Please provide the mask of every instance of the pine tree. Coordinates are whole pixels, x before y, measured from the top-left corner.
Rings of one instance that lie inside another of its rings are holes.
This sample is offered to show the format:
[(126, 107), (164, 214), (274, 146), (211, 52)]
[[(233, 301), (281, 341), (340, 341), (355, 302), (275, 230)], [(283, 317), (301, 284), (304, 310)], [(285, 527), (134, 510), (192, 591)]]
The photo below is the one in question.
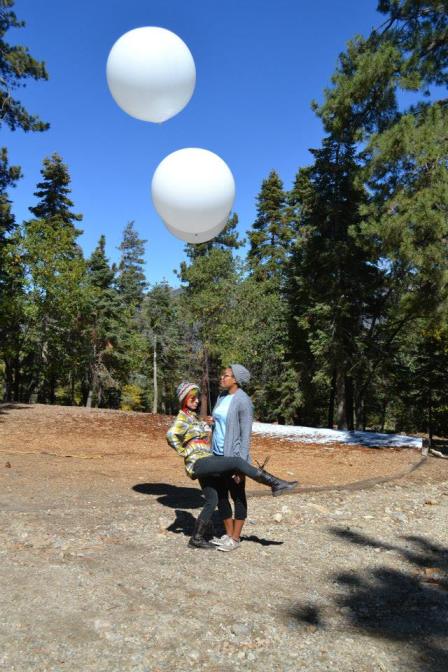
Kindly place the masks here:
[[(0, 151), (0, 338), (0, 354), (5, 364), (5, 399), (10, 400), (18, 398), (20, 383), (20, 346), (23, 336), (22, 328), (24, 305), (24, 273), (20, 250), (20, 233), (17, 228), (12, 214), (7, 192), (22, 175), (19, 166), (9, 166), (7, 150), (4, 146)], [(20, 28), (25, 25), (23, 21), (19, 21), (12, 10), (15, 0), (0, 0), (0, 128), (2, 123), (14, 131), (19, 127), (25, 131), (44, 131), (49, 127), (36, 116), (31, 115), (14, 95), (15, 89), (25, 86), (25, 79), (49, 79), (44, 64), (33, 59), (26, 47), (10, 44), (4, 39), (8, 30)]]
[(149, 395), (152, 399), (152, 412), (157, 413), (160, 406), (163, 412), (172, 412), (176, 409), (175, 394), (176, 383), (182, 376), (182, 371), (186, 365), (186, 331), (180, 320), (178, 303), (171, 287), (165, 281), (154, 285), (146, 295), (143, 302), (141, 314), (139, 316), (139, 329), (146, 339), (148, 347), (148, 357), (145, 363), (145, 373), (152, 369), (152, 391)]
[(84, 301), (85, 265), (80, 248), (76, 239), (80, 232), (72, 223), (81, 219), (81, 215), (74, 214), (69, 210), (73, 205), (68, 197), (70, 180), (68, 169), (56, 154), (44, 161), (42, 172), (44, 179), (39, 185), (36, 193), (41, 200), (29, 210), (41, 217), (26, 222), (24, 229), (23, 250), (27, 271), (30, 326), (27, 330), (28, 338), (26, 359), (27, 381), (25, 396), (29, 397), (37, 389), (39, 401), (56, 401), (56, 388), (67, 376), (72, 369), (71, 362), (74, 348), (72, 336), (76, 331), (76, 322)]
[(123, 235), (123, 239), (118, 249), (121, 251), (121, 258), (118, 269), (118, 280), (117, 280), (119, 292), (125, 305), (135, 308), (140, 308), (147, 284), (143, 268), (144, 260), (145, 245), (146, 241), (139, 238), (137, 233), (134, 228), (134, 222), (130, 221), (126, 226)]
[[(446, 311), (448, 263), (445, 240), (447, 236), (446, 211), (447, 176), (446, 157), (446, 101), (431, 102), (428, 89), (432, 85), (445, 86), (448, 81), (448, 52), (446, 48), (448, 17), (444, 3), (415, 0), (385, 0), (379, 2), (379, 11), (386, 15), (384, 23), (367, 38), (356, 37), (340, 57), (331, 88), (326, 90), (324, 104), (315, 107), (332, 137), (340, 142), (360, 142), (364, 161), (363, 178), (367, 186), (368, 200), (362, 210), (362, 236), (373, 241), (376, 249), (371, 262), (382, 275), (383, 284), (376, 310), (368, 324), (368, 336), (363, 345), (364, 358), (368, 363), (362, 386), (365, 395), (378, 381), (378, 372), (387, 370), (385, 363), (393, 352), (398, 359), (404, 346), (401, 336), (404, 329), (423, 329), (425, 323), (442, 322)], [(400, 90), (419, 92), (425, 99), (405, 110), (399, 110), (398, 95)]]
[[(237, 329), (239, 339), (244, 351), (241, 356), (252, 370), (252, 386), (256, 412), (265, 419), (283, 422), (286, 418), (291, 419), (291, 395), (285, 395), (284, 382), (290, 376), (288, 363), (286, 357), (287, 333), (287, 305), (285, 295), (286, 266), (294, 233), (289, 217), (287, 206), (287, 196), (278, 173), (273, 170), (263, 182), (257, 198), (257, 216), (248, 235), (250, 246), (247, 258), (247, 266), (249, 273), (240, 287), (240, 305), (250, 306), (258, 324), (263, 324), (263, 330), (254, 331), (250, 324), (254, 322), (246, 311), (240, 312)], [(255, 340), (251, 355), (250, 339)]]
[(85, 311), (83, 330), (86, 343), (86, 354), (84, 358), (83, 368), (84, 374), (82, 382), (83, 400), (86, 406), (103, 406), (106, 402), (106, 396), (110, 390), (117, 391), (120, 386), (119, 382), (123, 353), (123, 342), (122, 333), (126, 323), (126, 316), (119, 295), (115, 286), (115, 274), (108, 261), (105, 250), (105, 236), (101, 235), (98, 244), (87, 262), (87, 291), (88, 300)]
[(24, 271), (19, 247), (20, 236), (11, 207), (11, 202), (8, 195), (8, 190), (14, 187), (21, 175), (20, 166), (10, 166), (8, 162), (8, 154), (6, 148), (1, 148), (0, 153), (0, 356), (3, 360), (5, 371), (5, 382), (4, 399), (10, 401), (14, 398), (14, 389), (18, 383), (16, 361), (16, 355), (21, 332), (21, 321), (23, 306), (24, 282)]
[(186, 325), (189, 327), (192, 356), (197, 362), (197, 369), (191, 368), (191, 372), (199, 374), (201, 378), (201, 414), (205, 416), (210, 405), (213, 382), (217, 368), (222, 365), (221, 356), (225, 343), (231, 336), (229, 329), (232, 323), (231, 312), (235, 301), (234, 296), (238, 277), (236, 263), (233, 253), (241, 245), (236, 230), (237, 218), (234, 214), (228, 221), (222, 233), (213, 240), (203, 244), (186, 246), (186, 252), (190, 263), (182, 262), (178, 275), (184, 285), (180, 299)]
[(71, 192), (70, 184), (71, 180), (67, 167), (63, 162), (61, 157), (55, 152), (53, 155), (44, 159), (41, 173), (44, 179), (37, 186), (37, 190), (34, 195), (40, 199), (37, 205), (29, 209), (36, 219), (47, 221), (49, 223), (54, 221), (55, 228), (66, 227), (73, 229), (73, 235), (79, 235), (81, 232), (74, 227), (74, 222), (82, 220), (82, 215), (73, 213), (71, 209), (74, 205), (68, 196)]
[(323, 120), (326, 130), (336, 139), (343, 141), (366, 140), (374, 133), (382, 132), (396, 122), (399, 117), (397, 97), (397, 90), (414, 91), (426, 94), (431, 85), (442, 86), (448, 84), (448, 51), (446, 47), (448, 32), (448, 15), (445, 4), (436, 0), (379, 0), (378, 9), (387, 19), (366, 38), (358, 36), (348, 43), (347, 51), (340, 55), (338, 64), (332, 79), (333, 87), (325, 90), (325, 101), (320, 107), (314, 102), (314, 107)]
[(260, 280), (264, 280), (278, 277), (286, 260), (292, 233), (285, 216), (286, 195), (283, 189), (283, 183), (274, 169), (263, 182), (260, 193), (257, 197), (257, 216), (248, 235), (250, 246), (248, 257), (250, 271)]
[(16, 29), (24, 27), (25, 23), (17, 19), (16, 15), (10, 8), (14, 6), (15, 0), (0, 0), (0, 126), (3, 121), (12, 131), (21, 128), (25, 131), (43, 131), (48, 129), (49, 125), (41, 120), (36, 116), (30, 114), (14, 96), (14, 91), (24, 85), (23, 80), (31, 78), (35, 80), (43, 79), (47, 80), (48, 76), (44, 63), (35, 60), (29, 53), (28, 49), (24, 46), (8, 44), (4, 39), (6, 32), (12, 28)]
[[(335, 410), (338, 416), (338, 426), (352, 429), (354, 425), (355, 382), (358, 378), (362, 361), (360, 348), (364, 327), (372, 317), (378, 290), (379, 275), (371, 262), (375, 250), (360, 238), (360, 208), (367, 199), (363, 187), (357, 184), (360, 168), (353, 146), (325, 138), (321, 150), (311, 150), (316, 162), (309, 168), (302, 170), (297, 177), (292, 201), (301, 203), (300, 226), (289, 269), (289, 296), (291, 312), (291, 348), (308, 390), (313, 383), (317, 390), (328, 391), (328, 425), (332, 427)], [(316, 398), (307, 399), (309, 407), (317, 407)]]
[(7, 278), (5, 264), (8, 242), (16, 226), (15, 218), (11, 209), (11, 202), (8, 195), (9, 189), (15, 187), (17, 181), (22, 177), (20, 166), (11, 166), (9, 165), (7, 148), (0, 148), (0, 295), (4, 295), (4, 289)]

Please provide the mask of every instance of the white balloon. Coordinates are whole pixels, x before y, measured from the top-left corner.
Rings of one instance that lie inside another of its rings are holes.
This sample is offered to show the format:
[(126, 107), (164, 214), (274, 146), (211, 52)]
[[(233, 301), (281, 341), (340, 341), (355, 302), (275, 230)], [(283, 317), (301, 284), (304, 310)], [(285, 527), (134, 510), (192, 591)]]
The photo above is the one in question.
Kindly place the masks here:
[(225, 223), (231, 211), (235, 196), (235, 184), (233, 176), (227, 164), (217, 155), (207, 150), (199, 148), (185, 148), (168, 155), (158, 166), (153, 176), (151, 189), (153, 203), (159, 215), (166, 224), (179, 232), (190, 234), (205, 234)]
[(216, 237), (224, 228), (228, 220), (227, 218), (216, 226), (209, 230), (199, 233), (190, 233), (183, 231), (179, 230), (165, 222), (164, 223), (169, 232), (179, 239), (189, 243), (195, 244), (202, 243), (209, 241)]
[(106, 69), (107, 80), (110, 91), (117, 104), (130, 115), (144, 121), (162, 122), (174, 116), (186, 106), (193, 93), (196, 80), (196, 70), (192, 55), (186, 44), (174, 32), (158, 27), (142, 27), (127, 32), (116, 41), (109, 54)]

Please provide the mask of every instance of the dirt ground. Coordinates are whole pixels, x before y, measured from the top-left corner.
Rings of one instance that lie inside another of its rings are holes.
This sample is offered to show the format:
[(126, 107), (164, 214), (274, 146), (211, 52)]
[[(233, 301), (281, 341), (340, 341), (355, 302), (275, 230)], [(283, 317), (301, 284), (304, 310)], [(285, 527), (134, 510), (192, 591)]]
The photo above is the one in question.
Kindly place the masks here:
[[(270, 454), (271, 471), (301, 481), (298, 493), (280, 498), (250, 496), (249, 513), (240, 549), (232, 553), (188, 549), (187, 542), (202, 501), (197, 484), (186, 477), (181, 459), (168, 447), (164, 437), (171, 418), (133, 413), (21, 404), (0, 406), (0, 668), (7, 672), (183, 672), (190, 670), (212, 672), (248, 671), (445, 672), (448, 668), (448, 548), (446, 543), (448, 504), (448, 467), (446, 461), (423, 457), (418, 450), (306, 444), (254, 435), (252, 455), (259, 460)], [(267, 494), (257, 484), (251, 495)]]
[[(173, 418), (168, 416), (70, 407), (37, 405), (3, 405), (0, 409), (0, 426), (1, 430), (0, 451), (14, 456), (15, 461), (22, 455), (45, 456), (64, 460), (34, 459), (33, 476), (46, 475), (48, 462), (61, 478), (72, 480), (82, 472), (83, 487), (90, 487), (89, 481), (108, 474), (124, 481), (137, 470), (150, 482), (191, 483), (184, 471), (182, 461), (167, 444), (165, 434)], [(355, 445), (302, 443), (285, 439), (254, 435), (252, 439), (252, 454), (254, 459), (261, 461), (269, 454), (269, 469), (278, 475), (299, 480), (303, 487), (335, 486), (366, 480), (393, 476), (405, 472), (421, 460), (420, 450), (391, 448), (373, 449)]]

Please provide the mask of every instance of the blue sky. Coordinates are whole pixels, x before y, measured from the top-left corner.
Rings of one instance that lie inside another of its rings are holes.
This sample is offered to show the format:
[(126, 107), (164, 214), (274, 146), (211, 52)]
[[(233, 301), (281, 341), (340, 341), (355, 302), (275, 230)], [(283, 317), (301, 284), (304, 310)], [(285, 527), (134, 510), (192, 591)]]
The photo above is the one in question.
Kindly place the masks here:
[[(50, 130), (40, 135), (2, 129), (1, 144), (9, 147), (10, 163), (21, 165), (25, 176), (11, 195), (17, 221), (28, 218), (44, 157), (58, 151), (70, 170), (75, 211), (83, 214), (81, 246), (88, 257), (103, 232), (110, 261), (119, 261), (118, 248), (126, 222), (133, 220), (140, 236), (147, 240), (145, 270), (150, 284), (165, 279), (177, 285), (173, 271), (184, 257), (184, 245), (166, 230), (151, 203), (150, 185), (154, 169), (167, 154), (184, 147), (202, 147), (218, 154), (227, 162), (235, 177), (237, 193), (234, 208), (239, 217), (242, 237), (255, 218), (255, 200), (263, 179), (275, 168), (289, 189), (298, 168), (311, 162), (308, 148), (319, 146), (323, 135), (322, 125), (309, 106), (312, 99), (321, 100), (324, 87), (328, 86), (338, 55), (355, 34), (366, 34), (384, 18), (376, 12), (376, 0), (225, 0), (105, 0), (66, 2), (59, 0), (16, 0), (15, 13), (27, 23), (25, 28), (7, 33), (8, 41), (26, 45), (35, 58), (46, 61), (50, 81), (29, 82), (17, 95), (27, 108), (52, 125)], [(116, 106), (108, 90), (105, 75), (106, 58), (114, 42), (127, 30), (146, 25), (166, 27), (179, 35), (188, 45), (196, 62), (197, 82), (194, 96), (183, 111), (163, 124), (144, 123), (129, 116)]]

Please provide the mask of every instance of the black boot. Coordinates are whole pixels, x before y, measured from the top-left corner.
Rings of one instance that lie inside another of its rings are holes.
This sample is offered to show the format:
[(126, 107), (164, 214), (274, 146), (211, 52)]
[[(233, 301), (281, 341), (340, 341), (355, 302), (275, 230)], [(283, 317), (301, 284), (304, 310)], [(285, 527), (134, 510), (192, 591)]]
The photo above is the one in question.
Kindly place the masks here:
[(216, 546), (212, 544), (203, 537), (207, 530), (208, 523), (198, 519), (195, 521), (195, 525), (193, 533), (188, 545), (191, 547), (205, 549), (216, 550)]
[(206, 525), (204, 536), (206, 536), (207, 540), (209, 540), (215, 536), (215, 532), (212, 520), (210, 520)]
[(280, 479), (264, 470), (262, 467), (257, 470), (257, 476), (253, 479), (258, 482), (271, 487), (272, 495), (274, 496), (278, 496), (288, 491), (295, 489), (298, 485), (298, 481), (287, 481)]

